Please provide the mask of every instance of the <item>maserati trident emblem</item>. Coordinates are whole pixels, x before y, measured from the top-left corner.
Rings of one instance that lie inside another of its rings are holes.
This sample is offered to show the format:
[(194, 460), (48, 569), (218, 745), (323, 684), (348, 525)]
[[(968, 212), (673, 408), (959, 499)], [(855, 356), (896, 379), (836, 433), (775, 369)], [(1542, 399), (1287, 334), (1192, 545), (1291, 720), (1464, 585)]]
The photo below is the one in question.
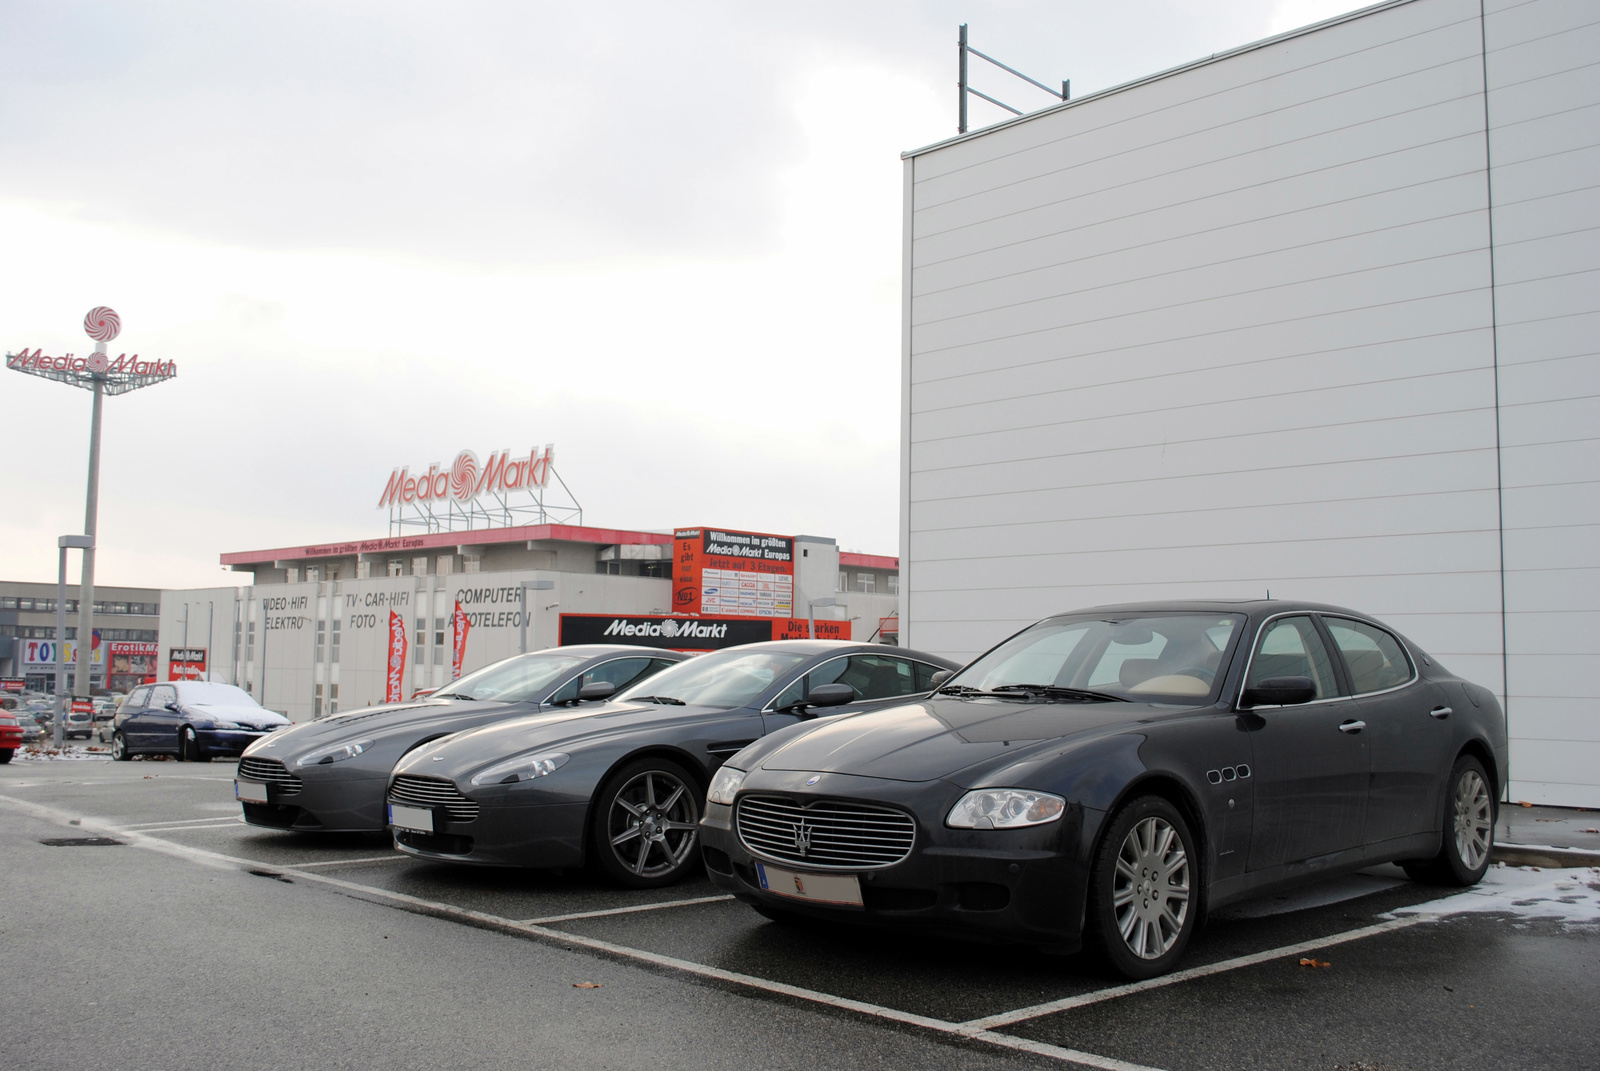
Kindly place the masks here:
[(793, 839), (793, 846), (802, 858), (806, 857), (809, 851), (811, 839), (812, 829), (804, 820), (794, 824)]
[(809, 787), (814, 785), (820, 781), (820, 775), (814, 775), (804, 782), (805, 786)]

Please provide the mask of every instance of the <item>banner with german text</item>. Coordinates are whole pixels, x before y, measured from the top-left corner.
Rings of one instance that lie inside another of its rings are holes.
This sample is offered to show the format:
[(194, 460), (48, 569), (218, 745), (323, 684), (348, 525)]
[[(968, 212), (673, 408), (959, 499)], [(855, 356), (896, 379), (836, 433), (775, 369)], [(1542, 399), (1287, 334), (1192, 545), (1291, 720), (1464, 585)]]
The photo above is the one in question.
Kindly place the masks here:
[(395, 612), (391, 610), (389, 624), (389, 648), (386, 679), (386, 702), (393, 703), (403, 701), (403, 678), (407, 649), (406, 629), (403, 619)]

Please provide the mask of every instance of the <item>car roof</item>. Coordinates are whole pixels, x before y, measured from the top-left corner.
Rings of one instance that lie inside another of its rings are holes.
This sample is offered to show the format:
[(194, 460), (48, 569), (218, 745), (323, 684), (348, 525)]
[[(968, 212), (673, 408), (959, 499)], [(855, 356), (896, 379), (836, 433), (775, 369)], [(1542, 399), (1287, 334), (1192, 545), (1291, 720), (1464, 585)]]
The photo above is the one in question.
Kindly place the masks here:
[(1275, 614), (1289, 612), (1316, 612), (1370, 619), (1371, 615), (1340, 606), (1300, 600), (1261, 599), (1216, 599), (1170, 600), (1099, 605), (1063, 611), (1048, 615), (1052, 618), (1092, 614), (1120, 613), (1143, 614), (1166, 612), (1201, 612), (1263, 614)]

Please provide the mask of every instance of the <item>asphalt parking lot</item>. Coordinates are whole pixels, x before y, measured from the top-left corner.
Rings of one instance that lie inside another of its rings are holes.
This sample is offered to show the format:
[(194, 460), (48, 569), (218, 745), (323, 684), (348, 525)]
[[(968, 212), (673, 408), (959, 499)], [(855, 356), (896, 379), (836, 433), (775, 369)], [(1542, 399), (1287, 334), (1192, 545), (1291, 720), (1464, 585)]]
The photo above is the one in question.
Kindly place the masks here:
[[(1196, 937), (1180, 974), (1131, 986), (1098, 974), (1077, 959), (852, 930), (772, 924), (698, 878), (664, 891), (622, 891), (587, 875), (444, 868), (397, 855), (384, 837), (317, 837), (256, 830), (238, 821), (229, 763), (16, 762), (0, 770), (0, 836), (6, 871), (0, 962), (8, 981), (0, 1064), (8, 1068), (100, 1067), (816, 1067), (1383, 1068), (1593, 1068), (1599, 1064), (1600, 871), (1495, 869), (1467, 913), (1443, 891), (1407, 882), (1397, 868), (1380, 868), (1226, 911)], [(68, 939), (40, 921), (61, 900), (95, 906)], [(50, 847), (41, 840), (111, 838), (120, 845)], [(48, 1027), (63, 1004), (76, 1009), (71, 1030)]]

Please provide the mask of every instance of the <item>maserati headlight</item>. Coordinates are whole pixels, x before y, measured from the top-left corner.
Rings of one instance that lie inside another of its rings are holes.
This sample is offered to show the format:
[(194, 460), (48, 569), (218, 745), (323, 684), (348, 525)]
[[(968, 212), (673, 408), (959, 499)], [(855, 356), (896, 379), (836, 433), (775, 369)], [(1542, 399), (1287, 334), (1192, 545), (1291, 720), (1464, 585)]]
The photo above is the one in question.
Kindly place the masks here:
[(496, 764), (474, 775), (470, 780), (473, 785), (509, 784), (546, 776), (555, 771), (570, 760), (570, 755), (556, 752), (522, 756)]
[(966, 829), (1006, 829), (1040, 825), (1057, 820), (1064, 812), (1066, 800), (1053, 794), (1018, 789), (991, 788), (970, 791), (958, 801), (947, 816), (946, 825), (951, 828)]
[(332, 763), (346, 760), (361, 754), (368, 749), (374, 746), (375, 741), (369, 739), (322, 748), (297, 758), (297, 765), (302, 767), (311, 765)]
[(731, 805), (746, 776), (746, 772), (723, 765), (715, 774), (708, 790), (707, 798), (709, 802), (725, 805)]

